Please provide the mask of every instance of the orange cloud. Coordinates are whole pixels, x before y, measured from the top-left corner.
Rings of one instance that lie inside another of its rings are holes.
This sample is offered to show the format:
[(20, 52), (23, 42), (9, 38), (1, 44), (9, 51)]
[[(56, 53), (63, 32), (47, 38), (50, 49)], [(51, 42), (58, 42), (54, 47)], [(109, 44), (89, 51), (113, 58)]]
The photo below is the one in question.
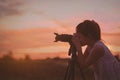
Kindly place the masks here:
[(45, 28), (35, 28), (23, 30), (10, 30), (2, 31), (0, 32), (1, 36), (3, 36), (6, 38), (2, 38), (2, 42), (1, 40), (0, 44), (2, 44), (2, 48), (1, 46), (2, 50), (3, 48), (7, 50), (23, 49), (30, 48), (44, 47), (49, 46), (57, 45), (57, 44), (53, 42), (55, 37), (56, 36), (52, 33), (56, 32), (60, 32), (58, 30), (62, 29), (58, 27), (57, 28), (55, 27), (51, 27), (47, 28), (47, 27)]
[(116, 46), (120, 46), (120, 41), (119, 43), (120, 40), (120, 36), (119, 38), (120, 34), (120, 33), (102, 33), (102, 38), (107, 44)]

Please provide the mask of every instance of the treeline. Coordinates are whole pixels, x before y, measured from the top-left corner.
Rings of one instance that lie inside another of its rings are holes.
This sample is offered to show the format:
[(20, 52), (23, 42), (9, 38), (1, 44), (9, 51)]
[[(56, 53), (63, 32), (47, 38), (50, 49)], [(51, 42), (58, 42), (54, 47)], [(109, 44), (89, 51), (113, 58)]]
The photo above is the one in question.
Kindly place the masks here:
[[(9, 53), (3, 55), (0, 59), (0, 61), (16, 61), (18, 60), (14, 58), (12, 51), (7, 52)], [(31, 60), (32, 60), (30, 56), (30, 55), (27, 54), (27, 56), (26, 54), (24, 59), (19, 58), (21, 59), (17, 59), (20, 60), (28, 60), (26, 61)]]

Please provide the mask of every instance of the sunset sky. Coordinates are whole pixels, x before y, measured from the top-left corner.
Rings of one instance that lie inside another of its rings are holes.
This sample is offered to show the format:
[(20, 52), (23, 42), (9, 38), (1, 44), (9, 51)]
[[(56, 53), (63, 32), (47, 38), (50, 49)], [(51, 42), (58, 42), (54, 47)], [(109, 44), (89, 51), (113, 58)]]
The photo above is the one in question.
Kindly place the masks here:
[(58, 56), (63, 57), (67, 57), (67, 52), (70, 46), (66, 43), (59, 42), (57, 43), (53, 42), (54, 40), (55, 35), (53, 33), (55, 32), (68, 34), (72, 34), (75, 32), (75, 28), (78, 24), (84, 20), (88, 19), (91, 20), (95, 20), (100, 25), (102, 32), (102, 38), (113, 53), (114, 54), (119, 54), (120, 52), (120, 4), (120, 0), (0, 0), (0, 55), (3, 55), (11, 51), (13, 52), (15, 57), (20, 58), (24, 56), (25, 54), (29, 54), (33, 59), (36, 59), (48, 57), (53, 57)]

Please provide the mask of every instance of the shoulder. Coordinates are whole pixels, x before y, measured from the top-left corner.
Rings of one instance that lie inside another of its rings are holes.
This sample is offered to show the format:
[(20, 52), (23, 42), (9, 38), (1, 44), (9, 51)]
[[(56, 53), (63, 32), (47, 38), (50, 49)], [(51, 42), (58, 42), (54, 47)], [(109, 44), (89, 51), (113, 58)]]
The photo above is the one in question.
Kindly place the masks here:
[(95, 52), (100, 53), (104, 53), (105, 51), (103, 46), (99, 45), (95, 45), (95, 46), (92, 51)]
[(93, 56), (100, 58), (98, 57), (102, 57), (105, 53), (105, 51), (103, 45), (99, 43), (96, 43), (91, 51), (92, 55), (95, 55)]

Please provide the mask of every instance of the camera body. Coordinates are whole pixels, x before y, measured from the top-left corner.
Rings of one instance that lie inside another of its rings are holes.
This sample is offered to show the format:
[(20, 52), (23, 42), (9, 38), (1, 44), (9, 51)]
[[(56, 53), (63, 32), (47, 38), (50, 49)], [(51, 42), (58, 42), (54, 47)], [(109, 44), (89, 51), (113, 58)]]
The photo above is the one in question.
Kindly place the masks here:
[(59, 41), (63, 42), (67, 42), (71, 43), (72, 41), (72, 39), (73, 35), (65, 34), (60, 34), (60, 35), (57, 33), (53, 33), (56, 35), (55, 40), (54, 42), (58, 42)]

